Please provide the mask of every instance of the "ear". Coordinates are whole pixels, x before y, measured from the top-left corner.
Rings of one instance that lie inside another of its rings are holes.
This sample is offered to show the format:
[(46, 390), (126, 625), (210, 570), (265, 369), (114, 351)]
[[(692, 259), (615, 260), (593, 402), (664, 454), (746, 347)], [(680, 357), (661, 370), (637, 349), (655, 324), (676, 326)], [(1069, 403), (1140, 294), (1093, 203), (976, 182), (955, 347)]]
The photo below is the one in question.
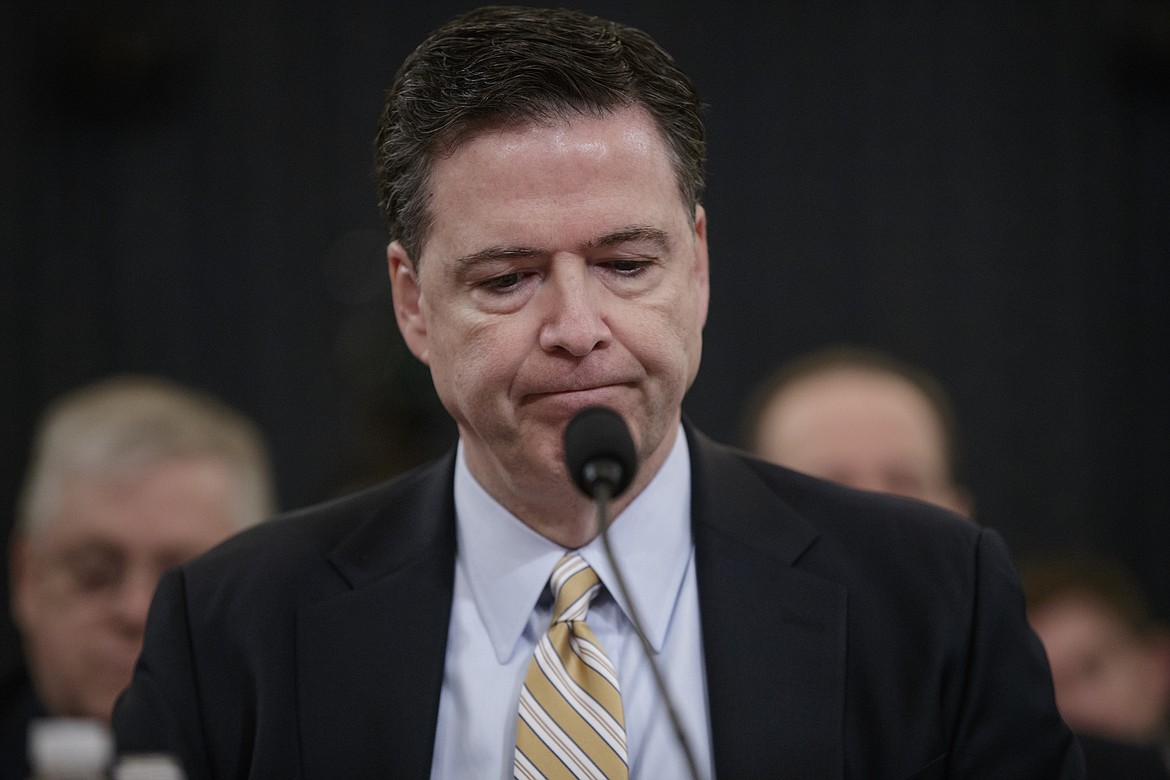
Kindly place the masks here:
[(697, 204), (695, 208), (694, 223), (695, 264), (694, 271), (695, 279), (700, 297), (700, 323), (705, 326), (708, 312), (710, 288), (709, 279), (709, 267), (707, 233), (707, 220), (704, 207)]
[(388, 268), (392, 291), (392, 298), (397, 323), (404, 340), (411, 352), (424, 364), (428, 364), (428, 344), (425, 314), (421, 304), (422, 292), (414, 265), (399, 242), (394, 240), (387, 248)]

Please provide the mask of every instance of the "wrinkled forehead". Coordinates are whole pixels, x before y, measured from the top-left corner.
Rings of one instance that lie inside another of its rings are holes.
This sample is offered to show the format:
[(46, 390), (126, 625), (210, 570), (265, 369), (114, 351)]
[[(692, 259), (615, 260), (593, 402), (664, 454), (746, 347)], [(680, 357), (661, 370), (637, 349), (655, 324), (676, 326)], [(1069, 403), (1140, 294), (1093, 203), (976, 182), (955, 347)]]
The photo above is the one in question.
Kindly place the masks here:
[(627, 124), (629, 133), (638, 137), (644, 145), (661, 152), (666, 163), (663, 171), (689, 225), (694, 225), (696, 203), (685, 203), (685, 190), (678, 157), (657, 120), (645, 107), (635, 103), (624, 103), (606, 108), (588, 107), (559, 107), (520, 116), (494, 116), (477, 120), (451, 129), (437, 140), (429, 157), (423, 187), (423, 201), (425, 205), (419, 238), (418, 257), (411, 258), (417, 266), (435, 230), (435, 210), (438, 188), (455, 186), (464, 188), (476, 186), (474, 181), (453, 182), (439, 173), (452, 158), (466, 154), (468, 148), (476, 146), (485, 139), (520, 138), (535, 131), (566, 129), (593, 121), (617, 120)]

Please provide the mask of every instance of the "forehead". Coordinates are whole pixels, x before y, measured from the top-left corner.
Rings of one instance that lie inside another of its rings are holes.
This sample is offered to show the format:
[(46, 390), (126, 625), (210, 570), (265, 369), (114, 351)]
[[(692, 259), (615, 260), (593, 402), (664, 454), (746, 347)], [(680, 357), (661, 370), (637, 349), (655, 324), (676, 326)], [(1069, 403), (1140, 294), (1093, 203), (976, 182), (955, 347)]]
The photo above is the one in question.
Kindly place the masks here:
[(450, 155), (437, 160), (430, 177), (431, 227), (428, 243), (437, 242), (447, 248), (488, 238), (513, 239), (512, 232), (539, 233), (543, 226), (547, 233), (561, 236), (576, 225), (593, 227), (596, 220), (636, 206), (641, 218), (626, 213), (626, 221), (663, 222), (686, 216), (669, 153), (655, 122), (644, 109), (634, 107), (598, 116), (580, 115), (557, 120), (482, 130), (466, 139)]
[(162, 461), (127, 473), (96, 475), (78, 475), (64, 482), (55, 514), (39, 535), (44, 545), (64, 544), (93, 536), (137, 547), (222, 537), (233, 530), (233, 482), (228, 467), (212, 458), (182, 458)]
[(1116, 612), (1093, 596), (1072, 593), (1053, 600), (1029, 611), (1029, 619), (1037, 633), (1051, 639), (1071, 641), (1075, 639), (1098, 638), (1130, 633), (1125, 622)]
[(942, 424), (929, 400), (912, 383), (893, 375), (849, 369), (843, 369), (800, 379), (780, 392), (770, 405), (774, 416), (786, 427), (794, 429), (836, 430), (848, 428), (890, 434), (913, 431), (923, 437), (942, 437)]

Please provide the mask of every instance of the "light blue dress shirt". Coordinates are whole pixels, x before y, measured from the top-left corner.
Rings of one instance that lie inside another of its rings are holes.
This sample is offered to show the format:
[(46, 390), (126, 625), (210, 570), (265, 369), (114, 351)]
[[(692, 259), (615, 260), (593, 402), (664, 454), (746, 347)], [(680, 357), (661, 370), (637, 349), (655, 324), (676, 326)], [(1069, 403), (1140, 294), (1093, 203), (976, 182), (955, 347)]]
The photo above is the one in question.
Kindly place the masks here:
[[(511, 778), (519, 694), (537, 640), (548, 628), (552, 604), (546, 581), (565, 550), (530, 529), (488, 495), (468, 470), (460, 444), (454, 482), (458, 546), (452, 610), (431, 777), (446, 780), (469, 778)], [(690, 462), (681, 425), (672, 452), (650, 483), (611, 525), (610, 541), (679, 714), (702, 775), (712, 777), (710, 728), (690, 519)], [(625, 712), (631, 778), (686, 778), (688, 769), (643, 650), (634, 632), (599, 537), (579, 550), (606, 587), (589, 609), (587, 621), (618, 672)]]

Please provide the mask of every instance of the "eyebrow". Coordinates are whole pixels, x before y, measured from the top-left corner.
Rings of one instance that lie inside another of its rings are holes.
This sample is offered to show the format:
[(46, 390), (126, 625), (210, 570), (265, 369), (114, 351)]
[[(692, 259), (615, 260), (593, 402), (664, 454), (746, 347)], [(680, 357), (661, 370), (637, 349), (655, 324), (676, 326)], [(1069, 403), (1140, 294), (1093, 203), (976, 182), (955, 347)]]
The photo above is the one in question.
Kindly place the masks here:
[(587, 242), (583, 248), (588, 250), (611, 247), (628, 243), (647, 243), (661, 251), (669, 249), (669, 237), (666, 232), (660, 229), (646, 226), (631, 226), (608, 234), (597, 239)]
[(534, 247), (528, 247), (520, 245), (508, 246), (501, 245), (489, 247), (455, 259), (456, 274), (460, 276), (464, 275), (473, 267), (479, 264), (491, 262), (536, 257), (546, 253), (545, 251)]
[[(660, 229), (647, 226), (629, 226), (590, 240), (581, 245), (580, 249), (587, 252), (632, 243), (648, 243), (659, 251), (665, 252), (669, 247), (670, 241), (666, 232)], [(455, 263), (456, 274), (461, 277), (467, 274), (477, 264), (538, 257), (551, 253), (546, 249), (521, 245), (499, 245), (490, 247), (456, 258)]]

